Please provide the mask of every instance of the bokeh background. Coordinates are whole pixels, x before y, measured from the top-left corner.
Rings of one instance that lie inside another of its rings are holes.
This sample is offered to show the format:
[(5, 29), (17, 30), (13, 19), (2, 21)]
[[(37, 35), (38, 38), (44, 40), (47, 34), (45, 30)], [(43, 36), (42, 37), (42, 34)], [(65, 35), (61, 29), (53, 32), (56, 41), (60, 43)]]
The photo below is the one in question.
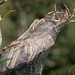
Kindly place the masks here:
[[(57, 10), (61, 11), (60, 10), (59, 6), (61, 6), (65, 11), (65, 6), (64, 8), (63, 3), (64, 3), (68, 6), (71, 11), (71, 14), (75, 6), (75, 0), (8, 0), (8, 2), (2, 5), (0, 5), (0, 14), (11, 9), (13, 9), (17, 11), (15, 12), (10, 14), (1, 22), (2, 28), (3, 41), (1, 49), (12, 41), (17, 39), (20, 35), (26, 31), (26, 30), (35, 19), (39, 18), (39, 19), (45, 16), (49, 11), (53, 11), (54, 9), (54, 3), (58, 4), (57, 5)], [(66, 24), (66, 25), (62, 30), (58, 36), (55, 44), (50, 51), (49, 55), (46, 61), (46, 62), (42, 75), (75, 75), (75, 66), (74, 68), (75, 64), (75, 23), (68, 23), (70, 24)], [(73, 68), (69, 74), (68, 73), (71, 68), (72, 68), (73, 66)]]

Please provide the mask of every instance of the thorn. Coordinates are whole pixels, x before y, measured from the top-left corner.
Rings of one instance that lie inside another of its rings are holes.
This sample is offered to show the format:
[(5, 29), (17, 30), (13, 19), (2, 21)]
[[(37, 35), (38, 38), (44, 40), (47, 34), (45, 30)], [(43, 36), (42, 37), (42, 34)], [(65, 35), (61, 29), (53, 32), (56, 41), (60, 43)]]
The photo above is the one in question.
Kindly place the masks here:
[(54, 4), (54, 7), (57, 18), (59, 21), (59, 16), (58, 16), (56, 8), (56, 4)]
[(72, 15), (74, 15), (75, 17), (75, 7)]
[(61, 10), (63, 16), (64, 16), (64, 12), (62, 8), (60, 7), (59, 7)]
[(59, 6), (59, 7), (61, 11), (60, 19), (64, 19), (65, 17), (64, 18), (64, 13), (63, 9)]
[(70, 15), (70, 19), (74, 17), (75, 17), (75, 7), (74, 10), (71, 16)]
[(49, 17), (47, 16), (51, 14), (55, 11), (52, 11), (48, 13), (47, 12), (46, 17)]
[(64, 14), (64, 13), (63, 9), (59, 6), (59, 8), (60, 8), (62, 13)]
[(68, 13), (66, 9), (65, 12), (64, 16), (67, 18), (68, 18)]
[(75, 22), (75, 20), (69, 20), (69, 22)]
[(52, 21), (56, 22), (60, 22), (60, 20), (58, 20), (52, 19)]
[(55, 19), (55, 12), (52, 16), (52, 19)]
[[(55, 12), (52, 16), (52, 19), (55, 19)], [(57, 14), (61, 14), (63, 12), (57, 12)], [(59, 19), (60, 21), (60, 16)]]
[(60, 7), (62, 14), (60, 15), (62, 19), (62, 21), (65, 21), (66, 17), (62, 8)]
[(64, 3), (64, 5), (69, 14), (69, 18), (71, 15), (70, 10), (68, 8)]

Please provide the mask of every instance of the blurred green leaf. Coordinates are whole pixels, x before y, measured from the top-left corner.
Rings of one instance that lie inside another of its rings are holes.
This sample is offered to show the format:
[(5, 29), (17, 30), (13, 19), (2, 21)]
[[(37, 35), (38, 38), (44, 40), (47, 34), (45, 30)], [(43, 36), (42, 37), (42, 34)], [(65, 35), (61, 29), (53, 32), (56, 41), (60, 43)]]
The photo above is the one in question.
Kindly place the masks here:
[(7, 15), (12, 12), (17, 11), (15, 10), (10, 10), (6, 12), (5, 12), (1, 15), (0, 16), (0, 21), (2, 21), (6, 15)]
[(5, 60), (1, 60), (0, 63), (0, 64), (8, 60), (12, 60), (10, 59), (3, 59)]
[(15, 11), (17, 10), (10, 10), (8, 11), (3, 13), (4, 17), (10, 13)]

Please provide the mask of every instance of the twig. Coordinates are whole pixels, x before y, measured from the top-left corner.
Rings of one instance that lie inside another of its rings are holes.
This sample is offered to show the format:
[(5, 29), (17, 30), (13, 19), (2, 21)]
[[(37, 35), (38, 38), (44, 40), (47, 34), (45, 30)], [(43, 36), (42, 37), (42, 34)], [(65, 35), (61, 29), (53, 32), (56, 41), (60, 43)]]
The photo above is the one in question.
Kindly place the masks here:
[(68, 74), (69, 75), (73, 68), (75, 68), (75, 65), (74, 65), (69, 69)]

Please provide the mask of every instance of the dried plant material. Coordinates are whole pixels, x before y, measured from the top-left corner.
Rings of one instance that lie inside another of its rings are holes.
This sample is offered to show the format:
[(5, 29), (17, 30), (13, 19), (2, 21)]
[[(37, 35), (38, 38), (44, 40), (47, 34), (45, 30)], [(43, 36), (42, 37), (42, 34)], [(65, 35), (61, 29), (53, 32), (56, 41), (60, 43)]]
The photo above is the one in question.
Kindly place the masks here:
[(59, 19), (58, 13), (56, 8), (56, 4), (54, 4), (55, 13), (57, 17), (58, 21)]
[(47, 16), (53, 13), (55, 11), (52, 11), (48, 13), (45, 15)]
[(69, 13), (69, 16), (71, 16), (70, 9), (69, 11), (68, 7), (64, 4), (65, 7), (67, 12)]
[[(11, 60), (9, 60), (2, 64), (3, 65), (4, 65), (1, 70), (1, 72), (4, 72), (8, 69), (6, 68), (11, 69), (13, 69), (19, 66), (19, 65), (24, 63), (25, 66), (24, 65), (24, 69), (25, 67), (30, 68), (29, 69), (30, 71), (33, 70), (29, 67), (33, 67), (32, 68), (36, 67), (34, 68), (36, 69), (35, 72), (38, 68), (37, 75), (38, 75), (38, 70), (39, 71), (41, 66), (39, 65), (42, 65), (42, 69), (44, 64), (44, 63), (49, 52), (49, 48), (50, 50), (51, 48), (54, 44), (57, 36), (63, 26), (68, 22), (74, 22), (75, 20), (71, 20), (71, 18), (75, 17), (75, 8), (72, 15), (70, 12), (70, 11), (64, 3), (65, 9), (65, 11), (63, 11), (62, 7), (60, 13), (58, 10), (57, 12), (56, 5), (54, 6), (55, 10), (56, 11), (52, 11), (47, 14), (46, 13), (46, 17), (41, 19), (38, 19), (34, 20), (34, 21), (30, 26), (28, 30), (16, 40), (10, 43), (8, 46), (4, 47), (4, 48), (1, 54), (1, 58), (4, 59), (6, 55), (6, 58), (11, 58)], [(35, 66), (30, 65), (32, 66), (28, 67), (27, 67), (30, 63), (31, 64), (32, 62)], [(35, 75), (33, 74), (29, 73), (32, 75)], [(18, 73), (20, 71), (19, 69)], [(52, 17), (51, 15), (52, 13)], [(26, 64), (28, 65), (25, 65)], [(40, 75), (40, 72), (39, 74)]]
[[(57, 11), (56, 8), (56, 3), (54, 6), (55, 11), (51, 17), (52, 21), (56, 24), (55, 29), (57, 32), (60, 32), (60, 28), (62, 28), (63, 24), (69, 22), (75, 22), (75, 20), (69, 20), (72, 19), (74, 16), (75, 18), (75, 7), (73, 13), (71, 14), (69, 9), (64, 3), (65, 9), (65, 13), (61, 7), (60, 6), (61, 12)], [(47, 16), (48, 18), (50, 14), (48, 12)], [(60, 15), (59, 17), (58, 15), (59, 13)], [(57, 16), (57, 19), (56, 17)]]

